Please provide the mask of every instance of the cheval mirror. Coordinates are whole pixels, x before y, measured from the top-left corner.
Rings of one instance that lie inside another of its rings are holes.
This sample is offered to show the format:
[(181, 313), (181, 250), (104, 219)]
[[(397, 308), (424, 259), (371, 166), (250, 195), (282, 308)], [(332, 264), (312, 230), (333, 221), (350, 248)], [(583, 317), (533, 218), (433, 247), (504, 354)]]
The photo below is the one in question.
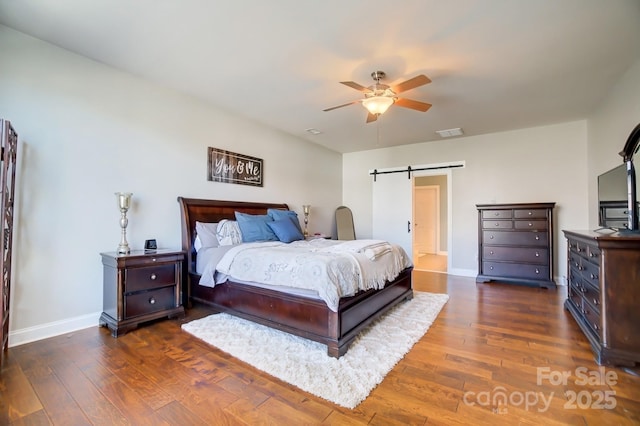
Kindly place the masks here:
[(337, 232), (337, 240), (356, 240), (352, 212), (347, 206), (341, 206), (336, 209), (335, 215)]

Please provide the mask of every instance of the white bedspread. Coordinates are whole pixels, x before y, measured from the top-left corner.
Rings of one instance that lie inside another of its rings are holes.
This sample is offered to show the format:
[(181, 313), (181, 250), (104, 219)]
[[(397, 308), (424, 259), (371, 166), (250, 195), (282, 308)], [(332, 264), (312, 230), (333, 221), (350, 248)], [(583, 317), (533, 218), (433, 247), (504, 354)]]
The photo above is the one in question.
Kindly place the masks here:
[(238, 280), (267, 284), (314, 290), (332, 311), (337, 311), (340, 297), (352, 296), (361, 290), (381, 289), (386, 281), (394, 279), (403, 270), (412, 265), (407, 253), (399, 246), (378, 240), (365, 240), (343, 241), (320, 239), (307, 241), (298, 241), (287, 244), (280, 242), (243, 243), (228, 250), (216, 264), (207, 264), (199, 284), (211, 286), (215, 285), (214, 275), (216, 271)]

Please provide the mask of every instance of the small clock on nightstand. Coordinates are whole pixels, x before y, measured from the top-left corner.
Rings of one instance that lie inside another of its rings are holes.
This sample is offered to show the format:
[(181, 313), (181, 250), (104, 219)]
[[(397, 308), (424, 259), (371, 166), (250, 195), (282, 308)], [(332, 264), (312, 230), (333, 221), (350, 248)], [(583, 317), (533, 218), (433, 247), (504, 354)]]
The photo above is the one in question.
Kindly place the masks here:
[(137, 327), (140, 323), (165, 317), (173, 318), (184, 315), (184, 308), (182, 304), (182, 283), (185, 252), (180, 250), (159, 249), (154, 251), (137, 250), (125, 255), (114, 252), (101, 253), (103, 268), (103, 312), (100, 318), (100, 325), (108, 327), (115, 338)]

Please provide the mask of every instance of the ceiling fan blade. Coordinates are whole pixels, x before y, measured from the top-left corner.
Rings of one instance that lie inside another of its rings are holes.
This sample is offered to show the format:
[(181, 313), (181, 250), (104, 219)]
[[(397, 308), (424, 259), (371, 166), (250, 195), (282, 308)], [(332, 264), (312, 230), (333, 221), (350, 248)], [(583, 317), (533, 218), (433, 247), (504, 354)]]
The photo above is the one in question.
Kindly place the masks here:
[(370, 113), (368, 113), (366, 121), (366, 123), (369, 123), (377, 120), (378, 116), (378, 115)]
[(357, 100), (344, 104), (328, 108), (323, 110), (325, 112), (340, 108), (354, 104), (360, 102), (360, 100)]
[(431, 104), (413, 100), (404, 98), (399, 98), (395, 101), (395, 105), (420, 111), (425, 112), (432, 106)]
[(344, 82), (340, 82), (340, 83), (345, 85), (362, 92), (366, 92), (367, 93), (372, 91), (370, 89), (352, 81), (342, 81)]
[(400, 93), (429, 83), (432, 81), (424, 75), (419, 75), (395, 86), (391, 89), (396, 93)]

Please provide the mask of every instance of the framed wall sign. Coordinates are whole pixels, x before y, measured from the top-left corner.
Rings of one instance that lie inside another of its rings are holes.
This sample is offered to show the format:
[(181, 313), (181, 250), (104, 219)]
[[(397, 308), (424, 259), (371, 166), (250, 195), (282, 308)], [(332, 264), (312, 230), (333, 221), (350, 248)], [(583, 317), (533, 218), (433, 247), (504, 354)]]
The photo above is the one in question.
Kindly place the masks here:
[(208, 149), (208, 175), (207, 180), (212, 181), (257, 186), (263, 186), (263, 160), (258, 158), (210, 147)]

